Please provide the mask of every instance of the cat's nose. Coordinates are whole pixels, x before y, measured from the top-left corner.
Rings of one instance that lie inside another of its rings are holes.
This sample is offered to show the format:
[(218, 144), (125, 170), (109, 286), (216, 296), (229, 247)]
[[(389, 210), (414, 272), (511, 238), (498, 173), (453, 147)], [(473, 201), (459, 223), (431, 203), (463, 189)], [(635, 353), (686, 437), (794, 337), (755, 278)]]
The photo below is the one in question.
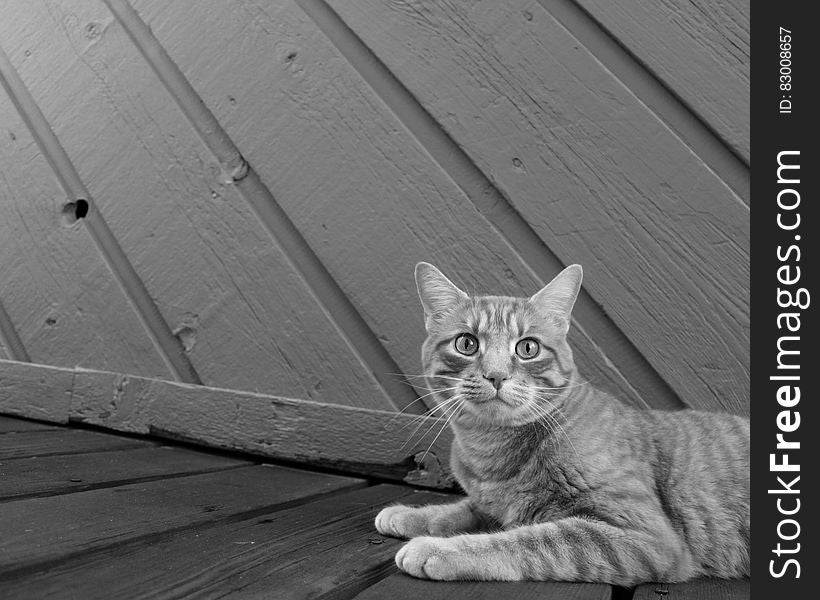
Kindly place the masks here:
[(501, 386), (503, 381), (507, 380), (507, 374), (500, 372), (497, 371), (484, 374), (484, 378), (490, 381), (498, 392)]

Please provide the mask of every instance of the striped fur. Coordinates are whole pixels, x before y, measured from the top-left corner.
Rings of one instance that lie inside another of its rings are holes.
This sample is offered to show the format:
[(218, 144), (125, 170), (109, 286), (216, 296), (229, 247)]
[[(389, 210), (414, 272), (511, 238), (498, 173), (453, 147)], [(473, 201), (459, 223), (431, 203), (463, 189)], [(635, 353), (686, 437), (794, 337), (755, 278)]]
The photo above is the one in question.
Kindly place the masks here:
[[(412, 539), (395, 556), (400, 569), (418, 577), (441, 579), (590, 581), (628, 586), (647, 581), (681, 581), (701, 575), (729, 578), (750, 575), (749, 459), (749, 420), (737, 416), (688, 410), (672, 412), (633, 409), (582, 381), (566, 340), (572, 306), (581, 283), (581, 268), (569, 267), (539, 293), (528, 299), (489, 296), (469, 298), (431, 265), (419, 263), (416, 274), (429, 334), (421, 352), (427, 381), (453, 433), (452, 469), (468, 496), (456, 504), (419, 507), (392, 506), (380, 511), (375, 524), (380, 533)], [(453, 339), (466, 332), (478, 339), (477, 353), (467, 356), (458, 352)], [(519, 358), (514, 349), (522, 337), (539, 341), (540, 353), (529, 359)]]

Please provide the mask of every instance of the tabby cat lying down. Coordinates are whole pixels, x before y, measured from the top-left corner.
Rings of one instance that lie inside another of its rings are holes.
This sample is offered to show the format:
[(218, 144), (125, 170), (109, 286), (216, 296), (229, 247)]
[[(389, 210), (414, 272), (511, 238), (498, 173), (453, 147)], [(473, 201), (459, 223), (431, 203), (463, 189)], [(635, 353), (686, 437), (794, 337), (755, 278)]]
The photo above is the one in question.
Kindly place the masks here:
[(567, 339), (571, 311), (581, 284), (581, 266), (570, 266), (538, 293), (528, 299), (488, 296), (468, 297), (431, 264), (418, 263), (415, 276), (424, 311), (428, 336), (421, 351), (426, 380), (453, 431), (452, 470), (468, 497), (453, 504), (413, 507), (398, 505), (383, 509), (376, 518), (376, 527), (382, 534), (411, 539), (395, 556), (400, 569), (417, 577), (441, 580), (547, 580), (601, 582), (629, 586), (648, 581), (677, 582), (701, 575), (730, 578), (750, 575), (749, 420), (736, 416), (688, 410), (673, 412), (632, 409), (580, 379)]

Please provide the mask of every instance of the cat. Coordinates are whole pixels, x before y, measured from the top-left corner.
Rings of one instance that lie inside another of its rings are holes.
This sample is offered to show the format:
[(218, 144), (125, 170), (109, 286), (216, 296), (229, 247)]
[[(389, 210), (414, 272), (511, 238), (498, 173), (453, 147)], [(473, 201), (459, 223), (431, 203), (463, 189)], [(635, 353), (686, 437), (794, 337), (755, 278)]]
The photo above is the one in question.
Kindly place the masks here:
[(582, 282), (582, 267), (572, 264), (531, 298), (487, 296), (469, 297), (431, 264), (418, 263), (415, 275), (428, 335), (421, 352), (425, 378), (453, 431), (451, 470), (468, 496), (456, 503), (415, 507), (399, 505), (383, 508), (375, 519), (376, 530), (385, 535), (410, 539), (396, 554), (397, 567), (412, 576), (437, 580), (542, 580), (597, 582), (630, 587), (647, 581), (680, 582), (697, 576), (736, 578), (750, 575), (749, 419), (738, 416), (692, 410), (664, 411), (631, 408), (580, 379), (567, 341), (571, 312)]

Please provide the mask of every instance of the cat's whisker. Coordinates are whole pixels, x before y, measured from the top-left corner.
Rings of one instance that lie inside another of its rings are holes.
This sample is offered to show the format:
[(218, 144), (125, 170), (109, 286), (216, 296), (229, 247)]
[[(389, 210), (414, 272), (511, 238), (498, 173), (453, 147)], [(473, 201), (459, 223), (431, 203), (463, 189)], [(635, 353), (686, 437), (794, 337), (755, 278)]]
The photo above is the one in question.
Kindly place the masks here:
[[(446, 402), (438, 405), (428, 410), (423, 414), (414, 416), (410, 421), (401, 426), (398, 430), (398, 433), (409, 427), (417, 424), (422, 423), (428, 418), (437, 416), (436, 413), (448, 404)], [(411, 436), (415, 434), (417, 430), (415, 430)]]
[(429, 452), (432, 447), (436, 442), (453, 417), (457, 414), (463, 405), (465, 401), (463, 398), (456, 406), (455, 410), (453, 411), (444, 423), (438, 433), (434, 438), (423, 455), (422, 456), (421, 461), (423, 461), (426, 456)]
[[(453, 387), (436, 389), (428, 393), (418, 397), (418, 398), (410, 403), (401, 410), (396, 413), (388, 422), (388, 425), (401, 415), (417, 402), (421, 401), (421, 400), (438, 392), (443, 392), (452, 391), (458, 389), (458, 385)], [(421, 415), (417, 416), (426, 416), (436, 411), (438, 406), (431, 407)]]
[[(415, 439), (416, 439), (416, 435), (419, 430), (424, 424), (423, 421), (416, 429), (405, 441), (402, 445), (400, 449), (404, 449), (406, 447)], [(433, 423), (424, 435), (420, 436), (418, 439), (422, 439), (427, 436), (432, 429), (443, 419), (444, 419), (447, 413), (445, 413), (440, 416), (435, 418)]]
[[(446, 418), (458, 410), (464, 401), (463, 396), (459, 395), (454, 397), (453, 399), (458, 399), (458, 401), (448, 407), (441, 416), (437, 418), (424, 434), (419, 437), (419, 439), (423, 439), (428, 436), (431, 432), (441, 420)], [(410, 438), (411, 440), (415, 435), (420, 428), (421, 424)]]
[(465, 379), (457, 377), (445, 375), (427, 374), (415, 374), (393, 373), (387, 373), (385, 374), (399, 376), (407, 378), (434, 378), (450, 379), (454, 380), (463, 381)]
[[(444, 412), (439, 416), (424, 435), (424, 437), (434, 428), (436, 423), (447, 415), (448, 411), (456, 401), (463, 396), (457, 394), (436, 407), (436, 409), (443, 409)], [(414, 431), (410, 435), (402, 448), (414, 438), (418, 432), (424, 425), (425, 419), (428, 415), (421, 415), (418, 419), (420, 422)], [(413, 423), (409, 423), (398, 430), (400, 431)]]
[(530, 405), (526, 405), (527, 412), (534, 418), (534, 422), (539, 425), (551, 436), (555, 430), (550, 427), (552, 423), (549, 421), (546, 423), (543, 422), (544, 416), (539, 413)]
[[(563, 434), (575, 454), (576, 460), (580, 462), (580, 458), (576, 449), (571, 439), (565, 429), (556, 417), (548, 412), (542, 407), (536, 404), (529, 404), (532, 408), (553, 422), (559, 432)], [(560, 416), (564, 417), (559, 408), (547, 399), (545, 398), (538, 398), (545, 402)]]
[[(427, 386), (417, 382), (412, 382), (407, 380), (403, 380), (399, 382), (414, 389), (432, 390), (432, 391), (437, 388)], [(460, 379), (447, 377), (448, 379), (452, 379), (460, 381), (465, 381)]]
[(578, 382), (568, 382), (564, 385), (555, 387), (543, 386), (532, 385), (528, 386), (532, 389), (539, 390), (557, 391), (571, 388), (582, 387), (586, 385), (590, 385), (588, 381), (580, 381)]

